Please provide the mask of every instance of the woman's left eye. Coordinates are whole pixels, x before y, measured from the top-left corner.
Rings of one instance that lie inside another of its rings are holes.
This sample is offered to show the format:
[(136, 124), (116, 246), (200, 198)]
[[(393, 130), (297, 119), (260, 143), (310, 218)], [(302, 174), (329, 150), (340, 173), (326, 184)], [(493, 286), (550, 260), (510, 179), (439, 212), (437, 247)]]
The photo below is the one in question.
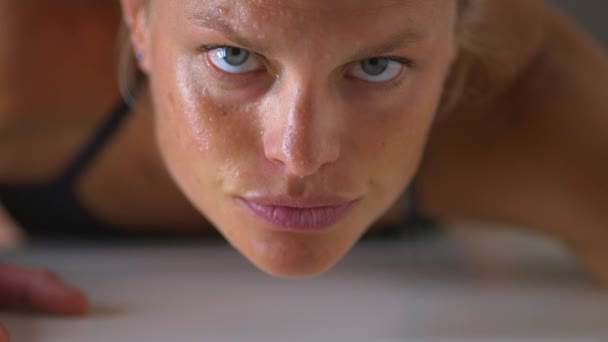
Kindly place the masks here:
[(376, 57), (363, 60), (354, 65), (354, 67), (350, 73), (353, 76), (368, 82), (377, 83), (381, 83), (393, 80), (401, 74), (407, 63), (407, 61), (399, 61), (386, 57)]
[(227, 46), (220, 46), (218, 47), (214, 47), (206, 48), (209, 62), (215, 67), (226, 73), (237, 74), (242, 74), (259, 70), (264, 69), (264, 64), (260, 61), (258, 56), (242, 48)]

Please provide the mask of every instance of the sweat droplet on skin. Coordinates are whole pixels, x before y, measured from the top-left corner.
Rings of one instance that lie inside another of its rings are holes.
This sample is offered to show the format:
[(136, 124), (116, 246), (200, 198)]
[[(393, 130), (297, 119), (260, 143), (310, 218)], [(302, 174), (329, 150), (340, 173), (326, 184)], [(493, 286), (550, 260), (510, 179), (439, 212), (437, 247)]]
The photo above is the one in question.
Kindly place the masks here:
[(201, 106), (202, 100), (206, 98), (208, 93), (207, 87), (202, 86), (200, 89), (198, 84), (191, 79), (192, 71), (197, 69), (188, 61), (180, 61), (176, 64), (182, 67), (177, 69), (177, 75), (176, 73), (179, 94), (182, 100), (183, 106), (181, 110), (182, 114), (191, 133), (192, 138), (195, 143), (198, 150), (204, 152), (210, 150), (210, 142), (213, 136), (212, 132), (206, 128), (205, 118), (200, 115), (201, 111)]
[(216, 9), (217, 13), (222, 16), (226, 16), (230, 13), (230, 9), (224, 6), (218, 6)]

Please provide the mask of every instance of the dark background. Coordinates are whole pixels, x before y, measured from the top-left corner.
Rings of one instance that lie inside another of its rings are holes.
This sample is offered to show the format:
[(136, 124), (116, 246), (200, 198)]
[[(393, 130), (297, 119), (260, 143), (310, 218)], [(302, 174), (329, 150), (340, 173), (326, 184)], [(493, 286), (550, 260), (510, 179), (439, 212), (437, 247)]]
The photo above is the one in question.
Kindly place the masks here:
[(596, 37), (606, 47), (608, 47), (608, 0), (549, 0), (552, 2), (560, 6), (585, 29)]

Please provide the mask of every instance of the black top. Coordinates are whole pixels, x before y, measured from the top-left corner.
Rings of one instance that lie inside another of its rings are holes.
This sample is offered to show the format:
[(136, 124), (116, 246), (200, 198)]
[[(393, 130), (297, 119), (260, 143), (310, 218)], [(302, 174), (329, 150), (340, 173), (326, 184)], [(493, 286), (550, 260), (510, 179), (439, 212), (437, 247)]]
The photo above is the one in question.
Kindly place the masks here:
[(130, 112), (130, 106), (122, 99), (111, 112), (110, 116), (104, 121), (59, 177), (52, 182), (40, 184), (32, 184), (24, 186), (0, 185), (0, 200), (10, 214), (20, 226), (29, 233), (38, 234), (94, 234), (117, 231), (116, 229), (111, 229), (110, 225), (94, 216), (80, 204), (76, 196), (76, 187), (80, 178), (87, 168), (105, 145), (118, 130)]
[[(41, 235), (98, 236), (128, 237), (133, 235), (96, 217), (81, 204), (76, 197), (76, 187), (80, 178), (87, 168), (103, 148), (118, 131), (132, 109), (122, 98), (111, 112), (109, 116), (97, 129), (89, 140), (68, 165), (64, 172), (54, 181), (47, 183), (22, 186), (0, 185), (0, 200), (14, 220), (29, 234)], [(434, 231), (435, 224), (426, 218), (421, 216), (416, 209), (416, 202), (413, 197), (414, 191), (411, 187), (406, 193), (404, 198), (409, 204), (405, 210), (402, 222), (383, 229), (375, 230), (367, 235), (379, 237), (387, 237), (391, 238), (404, 235), (417, 236), (422, 232)]]

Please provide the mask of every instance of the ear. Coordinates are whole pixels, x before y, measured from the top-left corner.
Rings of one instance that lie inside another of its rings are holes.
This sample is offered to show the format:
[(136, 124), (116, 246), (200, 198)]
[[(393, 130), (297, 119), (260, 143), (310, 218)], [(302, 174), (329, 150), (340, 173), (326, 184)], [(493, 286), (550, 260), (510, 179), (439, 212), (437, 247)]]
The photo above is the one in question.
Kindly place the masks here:
[(139, 66), (144, 72), (148, 73), (150, 68), (149, 62), (150, 50), (150, 46), (148, 18), (148, 0), (121, 0), (124, 21), (128, 29), (130, 38)]

